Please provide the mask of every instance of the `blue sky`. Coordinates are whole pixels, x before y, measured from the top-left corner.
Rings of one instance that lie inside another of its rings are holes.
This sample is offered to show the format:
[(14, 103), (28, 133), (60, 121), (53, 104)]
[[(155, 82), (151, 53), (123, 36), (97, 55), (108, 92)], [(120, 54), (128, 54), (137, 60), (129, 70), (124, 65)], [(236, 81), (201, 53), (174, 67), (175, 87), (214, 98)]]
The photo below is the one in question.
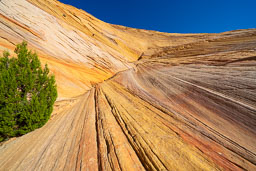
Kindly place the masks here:
[(173, 33), (217, 33), (231, 30), (252, 28), (256, 28), (256, 0), (130, 0), (126, 1), (118, 0), (60, 0), (62, 2), (84, 10), (99, 19), (109, 23), (150, 30), (154, 30)]

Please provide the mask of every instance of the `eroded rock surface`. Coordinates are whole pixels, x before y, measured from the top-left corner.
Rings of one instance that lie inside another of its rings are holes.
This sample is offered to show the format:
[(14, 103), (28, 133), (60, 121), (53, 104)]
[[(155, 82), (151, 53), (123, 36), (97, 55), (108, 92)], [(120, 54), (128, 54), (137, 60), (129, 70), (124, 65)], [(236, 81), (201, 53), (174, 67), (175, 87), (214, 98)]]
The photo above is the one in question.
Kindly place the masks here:
[(43, 63), (48, 63), (52, 72), (56, 75), (59, 94), (52, 117), (45, 126), (21, 137), (16, 138), (6, 142), (0, 146), (0, 170), (180, 170), (256, 170), (256, 29), (234, 31), (217, 34), (170, 34), (129, 28), (107, 24), (82, 11), (55, 1), (47, 0), (31, 0), (27, 1), (1, 0), (0, 5), (0, 50), (8, 49), (12, 51), (17, 43), (24, 39), (38, 52)]

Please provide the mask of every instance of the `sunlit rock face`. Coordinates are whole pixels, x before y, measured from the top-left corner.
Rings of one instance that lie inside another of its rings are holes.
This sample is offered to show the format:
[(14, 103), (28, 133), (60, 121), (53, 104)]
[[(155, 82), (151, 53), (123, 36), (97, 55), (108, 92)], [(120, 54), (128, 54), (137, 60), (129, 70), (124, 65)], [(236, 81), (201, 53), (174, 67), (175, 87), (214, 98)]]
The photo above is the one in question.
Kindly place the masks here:
[(59, 97), (51, 118), (45, 126), (22, 137), (11, 139), (0, 146), (0, 170), (180, 170), (256, 170), (256, 29), (232, 31), (218, 34), (174, 34), (143, 30), (108, 24), (99, 20), (87, 13), (54, 0), (30, 0), (26, 1), (6, 0), (0, 0), (0, 51), (9, 50), (12, 55), (16, 44), (26, 39), (30, 48), (37, 52), (43, 64), (47, 63), (56, 77)]
[[(70, 6), (65, 5), (57, 1), (49, 0), (27, 1), (3, 0), (0, 4), (0, 30), (1, 36), (0, 43), (0, 51), (7, 49), (12, 52), (17, 44), (24, 40), (28, 41), (30, 48), (36, 51), (41, 59), (42, 63), (48, 63), (51, 71), (55, 73), (57, 79), (59, 94), (59, 99), (77, 96), (82, 94), (91, 88), (93, 84), (103, 81), (119, 71), (125, 70), (133, 66), (132, 62), (136, 61), (141, 55), (149, 50), (149, 53), (154, 52), (154, 48), (181, 44), (185, 42), (192, 42), (209, 36), (205, 35), (185, 35), (161, 33), (157, 32), (133, 29), (120, 26), (112, 25), (103, 22), (95, 18), (89, 14), (83, 11)], [(170, 40), (171, 36), (174, 39)]]

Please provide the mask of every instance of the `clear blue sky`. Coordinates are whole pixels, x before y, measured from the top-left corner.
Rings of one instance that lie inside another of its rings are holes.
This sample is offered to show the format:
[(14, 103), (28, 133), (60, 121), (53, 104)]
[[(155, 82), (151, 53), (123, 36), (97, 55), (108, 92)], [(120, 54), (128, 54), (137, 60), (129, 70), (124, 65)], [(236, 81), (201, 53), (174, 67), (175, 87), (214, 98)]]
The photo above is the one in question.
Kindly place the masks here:
[(174, 33), (215, 33), (239, 29), (256, 28), (256, 0), (130, 0), (126, 1), (118, 0), (59, 0), (62, 2), (84, 10), (99, 19), (109, 23), (127, 26), (130, 27)]

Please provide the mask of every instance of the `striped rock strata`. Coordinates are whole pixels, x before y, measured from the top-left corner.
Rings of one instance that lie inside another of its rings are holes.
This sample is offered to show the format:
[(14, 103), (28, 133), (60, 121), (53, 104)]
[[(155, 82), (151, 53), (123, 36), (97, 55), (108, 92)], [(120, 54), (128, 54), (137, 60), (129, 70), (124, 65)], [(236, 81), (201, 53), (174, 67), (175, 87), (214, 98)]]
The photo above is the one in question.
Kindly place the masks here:
[(27, 1), (3, 0), (0, 3), (0, 51), (7, 49), (12, 53), (16, 43), (27, 40), (31, 48), (37, 51), (42, 62), (48, 64), (52, 72), (56, 75), (59, 97), (51, 118), (45, 126), (21, 137), (12, 139), (0, 145), (0, 170), (180, 170), (256, 170), (256, 29), (234, 31), (217, 34), (173, 34), (134, 29), (105, 23), (82, 11), (54, 0), (31, 0)]

